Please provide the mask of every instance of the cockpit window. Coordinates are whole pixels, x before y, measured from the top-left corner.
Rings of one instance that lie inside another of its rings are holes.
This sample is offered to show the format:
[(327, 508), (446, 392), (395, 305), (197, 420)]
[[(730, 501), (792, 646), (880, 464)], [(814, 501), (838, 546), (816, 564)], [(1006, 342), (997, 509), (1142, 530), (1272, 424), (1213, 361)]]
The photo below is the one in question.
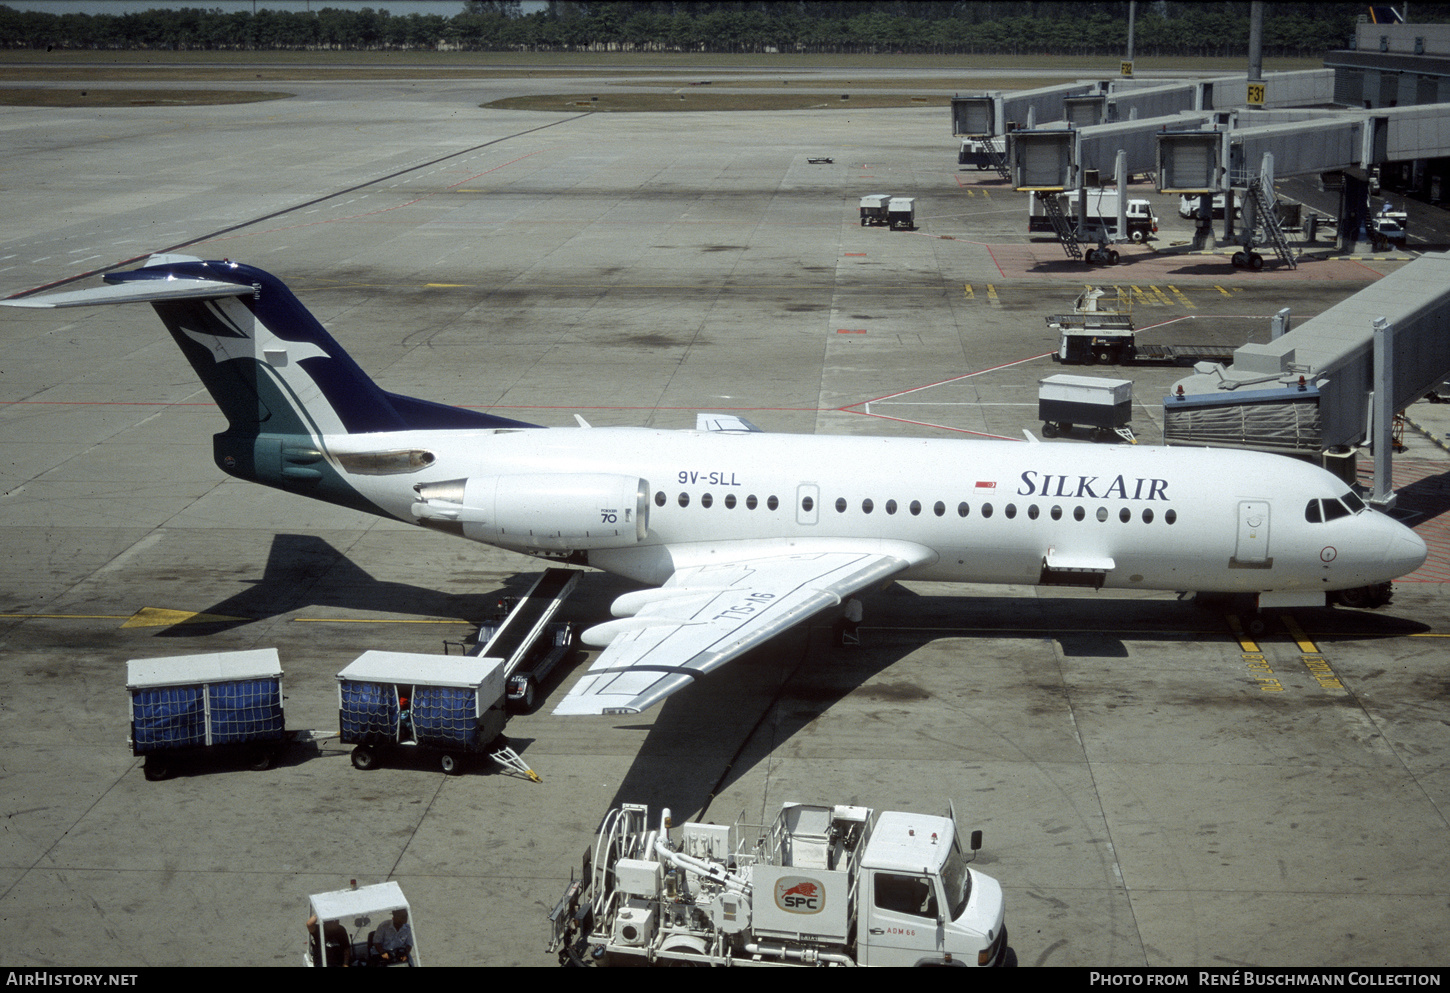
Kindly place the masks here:
[(1322, 501), (1324, 513), (1324, 518), (1326, 522), (1334, 520), (1345, 516), (1349, 516), (1351, 512), (1339, 500), (1331, 499), (1326, 499)]
[(1353, 513), (1358, 513), (1362, 510), (1366, 509), (1366, 505), (1360, 497), (1352, 491), (1347, 491), (1340, 499), (1349, 509)]
[(1322, 523), (1323, 519), (1319, 500), (1310, 500), (1306, 506), (1305, 514), (1307, 523)]

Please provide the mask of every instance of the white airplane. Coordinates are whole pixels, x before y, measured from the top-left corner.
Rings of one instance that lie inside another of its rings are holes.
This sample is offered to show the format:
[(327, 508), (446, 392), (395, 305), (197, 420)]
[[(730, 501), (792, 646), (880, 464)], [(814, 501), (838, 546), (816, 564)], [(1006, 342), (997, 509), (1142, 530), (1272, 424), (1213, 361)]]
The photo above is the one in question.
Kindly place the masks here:
[(2, 301), (14, 307), (61, 307), (143, 301), (151, 303), (230, 422), (213, 442), (217, 466), (238, 478), (524, 553), (586, 565), (656, 586), (617, 598), (612, 619), (585, 632), (585, 642), (605, 648), (554, 711), (558, 715), (636, 713), (803, 620), (893, 578), (980, 583), (1260, 594), (1260, 606), (1323, 604), (1335, 590), (1383, 599), (1390, 580), (1420, 567), (1428, 548), (1412, 530), (1365, 505), (1342, 481), (1323, 469), (1286, 457), (1234, 450), (767, 434), (734, 415), (700, 415), (695, 429), (547, 428), (386, 392), (369, 379), (278, 278), (245, 264), (156, 255), (140, 269), (107, 274), (104, 287)]

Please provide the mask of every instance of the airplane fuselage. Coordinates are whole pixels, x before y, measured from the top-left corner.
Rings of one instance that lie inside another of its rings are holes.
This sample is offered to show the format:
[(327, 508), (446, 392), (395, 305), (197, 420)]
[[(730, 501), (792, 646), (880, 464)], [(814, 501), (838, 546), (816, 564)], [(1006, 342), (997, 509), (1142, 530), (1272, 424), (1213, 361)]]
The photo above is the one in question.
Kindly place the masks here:
[[(1424, 558), (1423, 545), (1402, 524), (1364, 508), (1327, 520), (1310, 521), (1307, 502), (1340, 499), (1349, 489), (1325, 470), (1285, 457), (1251, 452), (963, 440), (709, 432), (631, 428), (553, 428), (416, 436), (409, 432), (366, 438), (369, 450), (427, 450), (432, 458), (417, 472), (391, 476), (345, 475), (347, 482), (392, 517), (418, 522), (418, 490), (448, 480), (548, 475), (567, 470), (643, 480), (645, 522), (638, 533), (600, 547), (584, 539), (588, 564), (644, 582), (659, 583), (684, 566), (759, 556), (762, 544), (797, 550), (843, 538), (913, 543), (931, 550), (904, 578), (980, 583), (1076, 585), (1126, 589), (1216, 591), (1335, 590), (1384, 581)], [(453, 526), (464, 536), (524, 552), (554, 554), (572, 550), (566, 538), (493, 529), (484, 510)], [(325, 440), (325, 451), (347, 453), (363, 439), (351, 436)], [(579, 515), (601, 514), (609, 509), (581, 502)]]

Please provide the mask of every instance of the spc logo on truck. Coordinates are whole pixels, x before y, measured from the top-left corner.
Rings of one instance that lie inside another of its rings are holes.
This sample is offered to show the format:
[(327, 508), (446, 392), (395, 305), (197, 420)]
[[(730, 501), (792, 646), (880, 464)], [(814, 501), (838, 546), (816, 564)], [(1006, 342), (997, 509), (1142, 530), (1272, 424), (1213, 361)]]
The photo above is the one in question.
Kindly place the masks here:
[(818, 914), (824, 909), (825, 897), (824, 888), (820, 882), (809, 878), (788, 876), (777, 880), (774, 889), (774, 896), (777, 907), (786, 912), (798, 914)]

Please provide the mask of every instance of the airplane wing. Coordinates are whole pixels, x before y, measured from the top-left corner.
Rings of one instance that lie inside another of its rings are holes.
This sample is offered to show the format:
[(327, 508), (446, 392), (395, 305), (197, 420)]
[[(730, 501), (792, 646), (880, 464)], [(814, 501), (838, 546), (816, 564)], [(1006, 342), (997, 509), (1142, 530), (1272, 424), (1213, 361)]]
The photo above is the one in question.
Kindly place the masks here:
[(608, 645), (552, 713), (561, 715), (636, 714), (728, 661), (734, 659), (821, 610), (840, 604), (846, 597), (931, 559), (933, 551), (908, 542), (834, 542), (825, 550), (763, 557), (743, 562), (682, 568), (661, 587), (624, 595), (611, 608), (620, 618), (587, 630), (582, 637), (587, 644)]

